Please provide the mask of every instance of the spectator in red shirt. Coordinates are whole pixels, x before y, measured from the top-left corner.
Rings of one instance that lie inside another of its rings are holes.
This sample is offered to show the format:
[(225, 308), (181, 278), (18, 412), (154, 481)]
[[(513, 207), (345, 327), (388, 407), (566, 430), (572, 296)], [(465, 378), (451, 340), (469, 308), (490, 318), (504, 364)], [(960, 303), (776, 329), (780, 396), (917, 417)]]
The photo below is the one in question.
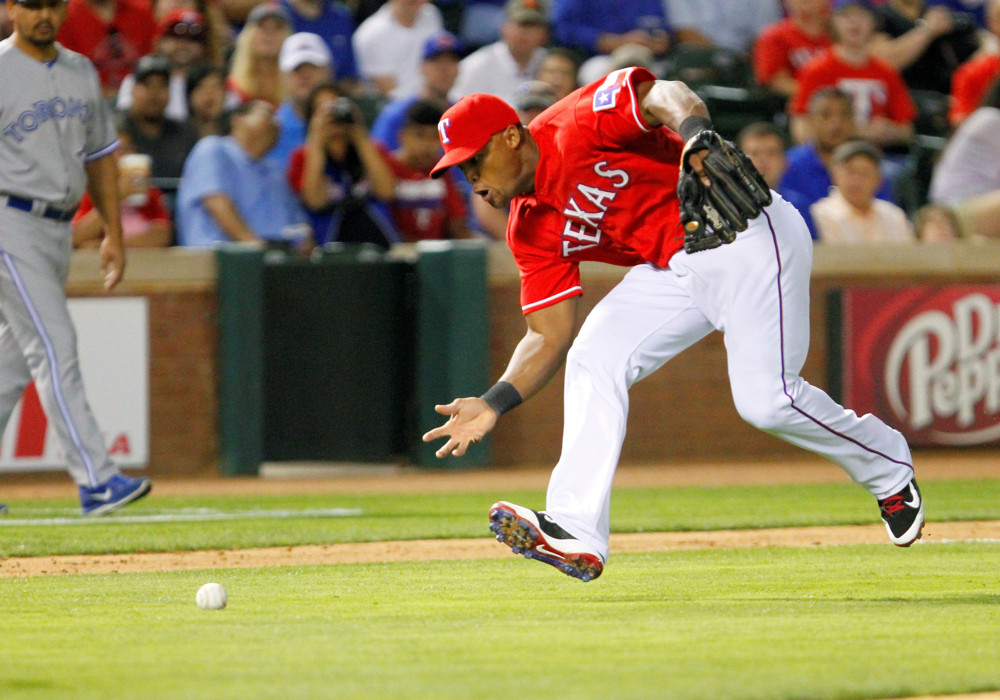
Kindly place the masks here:
[(829, 16), (829, 0), (785, 0), (788, 17), (765, 28), (755, 44), (753, 55), (755, 76), (760, 85), (788, 97), (796, 92), (798, 73), (806, 63), (831, 45), (828, 26)]
[(105, 95), (114, 96), (125, 76), (132, 73), (139, 58), (150, 53), (157, 34), (157, 27), (150, 4), (141, 0), (69, 0), (66, 20), (58, 33), (58, 41), (67, 48), (83, 54), (91, 60), (97, 69)]
[(399, 131), (399, 149), (393, 152), (384, 151), (383, 155), (395, 178), (395, 187), (390, 207), (394, 225), (404, 241), (413, 242), (419, 240), (468, 238), (469, 233), (466, 223), (466, 209), (461, 192), (451, 177), (432, 179), (430, 173), (441, 154), (437, 125), (442, 115), (442, 109), (434, 102), (418, 100), (407, 109), (403, 127)]
[[(173, 235), (171, 218), (162, 191), (150, 185), (151, 157), (133, 151), (116, 157), (119, 175), (118, 186), (120, 197), (123, 239), (127, 247), (162, 247), (171, 245)], [(89, 195), (85, 194), (72, 221), (72, 237), (74, 248), (97, 248), (104, 238), (104, 223)], [(124, 143), (128, 142), (123, 133)]]
[(875, 18), (869, 0), (834, 0), (832, 24), (834, 45), (806, 64), (799, 74), (798, 88), (789, 105), (792, 116), (792, 135), (797, 144), (809, 140), (810, 136), (806, 115), (811, 95), (820, 88), (834, 86), (849, 94), (853, 100), (857, 136), (869, 140), (882, 148), (908, 145), (914, 134), (913, 122), (917, 111), (900, 73), (889, 64), (871, 54), (869, 44), (875, 32)]
[[(982, 99), (993, 82), (1000, 74), (1000, 55), (992, 51), (984, 51), (975, 55), (956, 69), (952, 79), (951, 104), (948, 116), (951, 126), (956, 127), (967, 117), (980, 106)], [(1000, 36), (1000, 0), (990, 0), (986, 10), (987, 27), (995, 40)]]

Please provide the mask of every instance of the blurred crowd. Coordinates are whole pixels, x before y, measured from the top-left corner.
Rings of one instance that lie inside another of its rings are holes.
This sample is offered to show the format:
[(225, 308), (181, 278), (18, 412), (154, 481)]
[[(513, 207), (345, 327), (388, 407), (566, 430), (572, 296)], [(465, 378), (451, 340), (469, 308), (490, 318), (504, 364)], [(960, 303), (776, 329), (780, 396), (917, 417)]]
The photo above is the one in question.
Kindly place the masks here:
[[(256, 242), (308, 252), (330, 244), (366, 243), (385, 248), (400, 242), (475, 237), (504, 239), (507, 215), (474, 198), (460, 174), (431, 180), (429, 172), (439, 155), (437, 124), (444, 110), (465, 94), (487, 91), (513, 104), (525, 123), (577, 87), (628, 65), (642, 65), (661, 78), (685, 80), (705, 99), (718, 130), (741, 145), (774, 189), (802, 212), (816, 241), (825, 244), (873, 241), (935, 241), (1000, 236), (1000, 0), (564, 0), (70, 0), (59, 43), (92, 59), (118, 116), (120, 188), (127, 246), (210, 246), (226, 241)], [(97, 246), (103, 234), (100, 217), (86, 198), (74, 220), (74, 245)], [(10, 32), (0, 5), (0, 39)]]

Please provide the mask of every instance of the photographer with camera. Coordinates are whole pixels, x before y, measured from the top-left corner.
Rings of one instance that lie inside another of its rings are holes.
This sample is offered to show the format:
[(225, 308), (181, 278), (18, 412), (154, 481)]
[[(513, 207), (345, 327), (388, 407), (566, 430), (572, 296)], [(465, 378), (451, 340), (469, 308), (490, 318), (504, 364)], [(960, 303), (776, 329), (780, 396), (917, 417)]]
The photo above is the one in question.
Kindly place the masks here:
[(369, 134), (359, 109), (335, 84), (325, 83), (316, 87), (310, 95), (306, 107), (307, 134), (305, 144), (292, 152), (288, 170), (289, 182), (308, 212), (316, 242), (319, 246), (331, 242), (354, 243), (373, 243), (385, 249), (400, 240), (391, 222), (385, 205), (394, 196), (395, 178)]

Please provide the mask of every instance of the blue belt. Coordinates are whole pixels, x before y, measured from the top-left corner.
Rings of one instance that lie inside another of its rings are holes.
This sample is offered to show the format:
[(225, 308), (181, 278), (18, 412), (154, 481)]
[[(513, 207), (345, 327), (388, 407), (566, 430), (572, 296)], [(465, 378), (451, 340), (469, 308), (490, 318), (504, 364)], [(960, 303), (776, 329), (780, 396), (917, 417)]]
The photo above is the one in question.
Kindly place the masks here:
[[(44, 218), (62, 222), (71, 220), (75, 214), (77, 210), (64, 210), (49, 205), (45, 205), (41, 210), (40, 215)], [(6, 206), (23, 211), (27, 213), (34, 213), (35, 209), (35, 201), (11, 195), (3, 195), (2, 197), (6, 199)]]

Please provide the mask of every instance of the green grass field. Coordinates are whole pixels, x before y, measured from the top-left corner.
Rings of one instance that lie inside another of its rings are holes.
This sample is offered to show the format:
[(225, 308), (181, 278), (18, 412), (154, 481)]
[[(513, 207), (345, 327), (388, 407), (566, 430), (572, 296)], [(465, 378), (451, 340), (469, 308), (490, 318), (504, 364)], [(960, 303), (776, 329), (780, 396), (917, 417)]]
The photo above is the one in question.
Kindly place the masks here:
[[(1000, 690), (1000, 542), (926, 543), (902, 550), (886, 545), (720, 550), (614, 555), (603, 577), (587, 585), (522, 558), (15, 578), (0, 578), (0, 698), (761, 698), (880, 698)], [(78, 525), (72, 500), (16, 502), (0, 525), (0, 556), (222, 548), (421, 538), (486, 537), (486, 508), (500, 496), (540, 507), (541, 491), (499, 493), (270, 496), (214, 498), (152, 497), (110, 518)], [(612, 508), (615, 532), (876, 523), (874, 502), (854, 485), (829, 485), (617, 490)], [(922, 481), (930, 520), (1000, 519), (1000, 480)], [(229, 606), (221, 612), (203, 612), (193, 603), (197, 587), (214, 579), (229, 591)], [(331, 508), (361, 509), (341, 518), (322, 514)], [(200, 520), (162, 522), (177, 514)]]

